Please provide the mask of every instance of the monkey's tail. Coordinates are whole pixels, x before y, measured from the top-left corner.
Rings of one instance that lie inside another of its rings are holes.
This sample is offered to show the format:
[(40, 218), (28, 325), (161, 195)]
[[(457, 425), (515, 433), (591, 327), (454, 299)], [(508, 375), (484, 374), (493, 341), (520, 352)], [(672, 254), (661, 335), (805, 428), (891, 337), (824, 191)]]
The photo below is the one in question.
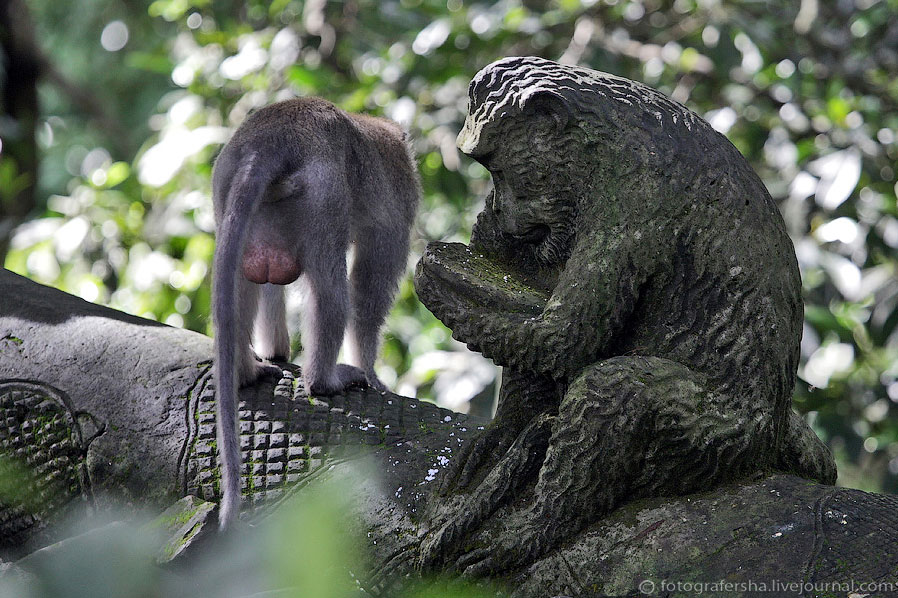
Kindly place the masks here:
[(238, 343), (243, 342), (238, 332), (240, 315), (238, 311), (238, 279), (243, 250), (249, 229), (249, 223), (262, 194), (273, 178), (273, 168), (277, 161), (264, 159), (255, 152), (244, 157), (231, 180), (226, 203), (218, 228), (213, 263), (213, 313), (216, 352), (215, 379), (217, 392), (216, 419), (218, 449), (221, 471), (221, 501), (219, 511), (219, 528), (224, 531), (238, 518), (240, 510), (242, 466), (238, 425), (238, 358), (242, 353)]
[(785, 471), (829, 485), (835, 484), (837, 473), (835, 462), (831, 452), (828, 448), (817, 436), (804, 419), (790, 408), (789, 415), (785, 429), (779, 459), (778, 467)]

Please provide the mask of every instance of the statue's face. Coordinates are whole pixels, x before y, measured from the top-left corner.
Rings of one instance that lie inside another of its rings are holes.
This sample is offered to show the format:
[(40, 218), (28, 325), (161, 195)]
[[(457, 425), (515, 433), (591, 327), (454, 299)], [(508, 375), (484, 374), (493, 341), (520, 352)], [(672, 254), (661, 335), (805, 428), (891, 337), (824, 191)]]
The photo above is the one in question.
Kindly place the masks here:
[(592, 156), (578, 155), (577, 147), (582, 144), (573, 115), (574, 111), (562, 93), (545, 86), (532, 93), (508, 87), (502, 78), (476, 78), (469, 95), (468, 116), (456, 142), (460, 150), (481, 162), (492, 174), (494, 187), (487, 200), (488, 207), (495, 215), (494, 223), (509, 238), (509, 249), (531, 251), (536, 262), (546, 267), (563, 267), (572, 251), (579, 198), (585, 192), (583, 163), (591, 160)]
[(545, 133), (526, 126), (503, 127), (502, 144), (481, 160), (491, 173), (494, 186), (487, 200), (488, 207), (494, 211), (500, 229), (520, 243), (533, 245), (538, 260), (547, 266), (561, 265), (566, 261), (571, 249), (573, 222), (575, 215), (575, 198), (569, 190), (571, 182), (568, 170), (556, 161), (551, 148), (554, 140), (545, 138)]
[(502, 231), (520, 241), (538, 244), (544, 240), (550, 232), (548, 220), (543, 208), (547, 202), (545, 197), (532, 195), (534, 190), (531, 173), (517, 168), (522, 164), (505, 163), (490, 168), (494, 187), (487, 200), (496, 215), (497, 220)]

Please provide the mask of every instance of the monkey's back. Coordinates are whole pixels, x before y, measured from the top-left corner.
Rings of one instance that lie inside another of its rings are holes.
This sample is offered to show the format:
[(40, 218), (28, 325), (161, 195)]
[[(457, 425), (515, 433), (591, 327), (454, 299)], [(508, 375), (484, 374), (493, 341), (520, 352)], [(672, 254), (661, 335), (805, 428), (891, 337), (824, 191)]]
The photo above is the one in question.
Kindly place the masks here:
[[(405, 133), (399, 125), (385, 118), (346, 112), (327, 100), (316, 97), (301, 97), (277, 102), (250, 113), (217, 158), (215, 171), (221, 171), (229, 175), (237, 170), (233, 165), (247, 159), (250, 153), (262, 153), (259, 160), (278, 165), (278, 171), (274, 175), (274, 184), (282, 184), (284, 176), (299, 169), (311, 158), (330, 165), (334, 173), (345, 174), (353, 201), (354, 221), (372, 220), (382, 224), (397, 216), (401, 222), (410, 222), (416, 210), (419, 187), (416, 168)], [(227, 188), (229, 180), (216, 181), (213, 174), (213, 191)], [(218, 168), (226, 162), (231, 164), (231, 168)]]
[[(332, 139), (338, 136), (345, 137), (353, 132), (347, 113), (326, 100), (315, 97), (304, 97), (277, 102), (250, 113), (236, 131), (223, 152), (230, 150), (241, 153), (263, 147), (278, 150), (285, 168), (294, 169), (299, 166), (296, 162), (316, 153), (334, 154)], [(342, 155), (336, 154), (328, 157), (342, 159)]]
[(420, 188), (415, 162), (404, 130), (396, 123), (388, 119), (363, 114), (347, 113), (360, 137), (359, 144), (352, 146), (353, 161), (358, 167), (352, 171), (356, 178), (354, 183), (358, 188), (379, 190), (375, 197), (356, 207), (364, 218), (386, 227), (393, 218), (410, 226), (416, 212)]

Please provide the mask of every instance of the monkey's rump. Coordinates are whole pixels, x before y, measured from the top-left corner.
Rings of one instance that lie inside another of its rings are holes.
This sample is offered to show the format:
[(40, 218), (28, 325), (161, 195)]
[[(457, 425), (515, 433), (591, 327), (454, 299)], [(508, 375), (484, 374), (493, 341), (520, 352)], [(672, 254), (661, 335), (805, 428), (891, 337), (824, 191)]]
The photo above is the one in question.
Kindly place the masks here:
[(249, 243), (244, 252), (242, 268), (244, 277), (251, 282), (259, 284), (269, 283), (283, 285), (289, 284), (295, 281), (302, 273), (299, 261), (289, 252), (283, 249), (264, 244), (253, 244)]

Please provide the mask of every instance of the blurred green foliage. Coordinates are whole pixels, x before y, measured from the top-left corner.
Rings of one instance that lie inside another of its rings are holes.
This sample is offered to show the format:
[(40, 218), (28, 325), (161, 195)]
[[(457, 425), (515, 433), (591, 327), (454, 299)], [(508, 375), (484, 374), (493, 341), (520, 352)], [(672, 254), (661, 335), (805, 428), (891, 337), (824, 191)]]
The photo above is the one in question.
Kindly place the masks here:
[[(347, 528), (347, 513), (352, 512), (359, 471), (344, 477), (328, 476), (307, 487), (252, 526), (242, 525), (237, 533), (216, 535), (214, 521), (207, 521), (203, 534), (178, 560), (159, 566), (156, 561), (160, 547), (168, 538), (160, 534), (161, 520), (142, 521), (131, 512), (110, 510), (92, 514), (79, 513), (60, 525), (65, 539), (0, 570), (0, 598), (190, 598), (194, 597), (239, 598), (363, 598), (374, 594), (365, 591), (373, 579), (367, 569), (365, 544), (358, 539), (365, 534)], [(487, 582), (435, 579), (406, 580), (399, 577), (378, 581), (397, 598), (495, 598), (502, 595)], [(8, 472), (0, 471), (0, 481), (16, 478)]]
[[(176, 560), (160, 565), (156, 562), (161, 548), (169, 538), (159, 531), (167, 526), (161, 519), (143, 520), (132, 512), (108, 509), (93, 513), (77, 510), (65, 521), (57, 523), (63, 540), (0, 570), (0, 598), (179, 598), (214, 596), (218, 598), (360, 598), (377, 594), (365, 591), (372, 584), (390, 587), (390, 595), (400, 598), (497, 598), (500, 588), (490, 583), (438, 578), (404, 579), (401, 575), (389, 580), (373, 576), (368, 569), (363, 531), (347, 527), (347, 515), (360, 506), (354, 502), (364, 471), (360, 470), (323, 476), (252, 525), (242, 524), (238, 533), (216, 534), (214, 520), (206, 521), (202, 536)], [(26, 478), (28, 474), (0, 463), (0, 483)], [(27, 492), (19, 491), (15, 497), (3, 492), (1, 500), (27, 501)]]
[[(898, 208), (896, 202), (898, 143), (898, 0), (849, 0), (782, 2), (770, 0), (446, 0), (278, 0), (274, 2), (219, 0), (76, 0), (66, 3), (30, 1), (41, 43), (59, 69), (89, 87), (127, 134), (98, 128), (76, 113), (51, 88), (43, 88), (41, 196), (48, 198), (42, 211), (15, 232), (6, 267), (94, 301), (189, 329), (210, 333), (208, 266), (213, 249), (209, 166), (222, 142), (250, 110), (282, 98), (308, 94), (322, 95), (347, 109), (386, 115), (408, 127), (418, 156), (424, 191), (410, 264), (430, 239), (465, 240), (489, 182), (486, 171), (457, 152), (453, 141), (464, 119), (467, 83), (478, 69), (501, 56), (532, 54), (580, 64), (643, 81), (691, 107), (727, 135), (755, 167), (779, 203), (796, 246), (805, 286), (806, 320), (796, 403), (838, 455), (841, 483), (872, 490), (898, 490)], [(400, 393), (432, 398), (460, 409), (475, 394), (489, 401), (495, 369), (460, 347), (417, 300), (407, 279), (390, 317), (380, 376)], [(114, 22), (124, 23), (128, 36), (119, 50), (115, 38)], [(13, 181), (24, 175), (6, 166), (0, 180)]]
[[(361, 566), (361, 549), (355, 537), (348, 532), (345, 523), (345, 497), (354, 495), (352, 487), (348, 483), (346, 487), (337, 489), (326, 485), (315, 486), (303, 493), (301, 500), (294, 499), (290, 508), (285, 509), (277, 524), (269, 526), (268, 532), (270, 539), (265, 544), (267, 553), (262, 561), (270, 568), (270, 577), (278, 587), (296, 588), (291, 597), (313, 596), (323, 598), (339, 598), (350, 595), (356, 586), (355, 580), (349, 575), (350, 571), (360, 572)], [(298, 537), (315, 541), (297, 542)]]

